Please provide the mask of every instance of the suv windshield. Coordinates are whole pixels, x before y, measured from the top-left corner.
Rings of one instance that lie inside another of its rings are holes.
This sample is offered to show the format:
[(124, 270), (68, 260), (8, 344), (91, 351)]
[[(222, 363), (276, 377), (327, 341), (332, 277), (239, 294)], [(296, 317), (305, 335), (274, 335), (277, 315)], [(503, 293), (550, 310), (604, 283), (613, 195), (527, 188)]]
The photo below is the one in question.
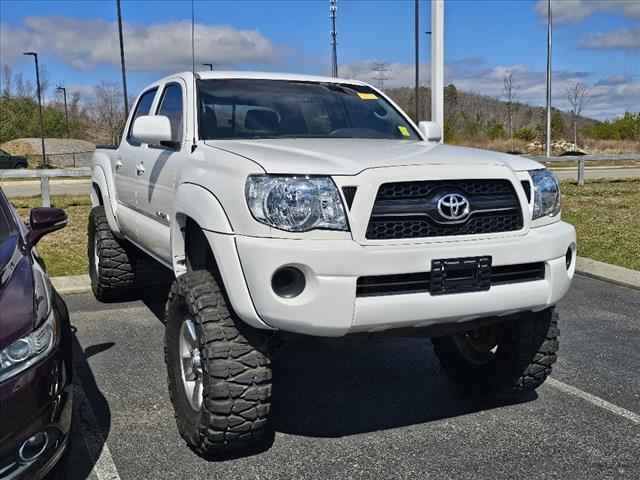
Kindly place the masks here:
[(386, 139), (420, 139), (414, 129), (392, 105), (369, 87), (347, 84), (273, 80), (233, 79), (219, 80), (198, 80), (199, 120), (199, 135), (201, 139), (311, 138), (363, 138)]

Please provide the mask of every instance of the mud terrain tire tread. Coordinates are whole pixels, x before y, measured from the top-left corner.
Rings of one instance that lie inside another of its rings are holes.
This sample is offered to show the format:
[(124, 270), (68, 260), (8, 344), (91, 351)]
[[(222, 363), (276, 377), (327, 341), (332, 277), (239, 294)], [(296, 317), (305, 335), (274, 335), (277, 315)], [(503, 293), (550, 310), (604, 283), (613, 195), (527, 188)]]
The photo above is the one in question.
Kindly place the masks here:
[(435, 353), (439, 360), (444, 371), (455, 381), (465, 388), (502, 395), (513, 395), (532, 391), (541, 386), (552, 371), (552, 365), (556, 362), (559, 343), (558, 313), (552, 308), (540, 312), (523, 314), (505, 323), (505, 331), (496, 353), (491, 361), (484, 365), (476, 365), (469, 362), (459, 351), (451, 336), (432, 339)]
[[(174, 281), (169, 294), (166, 313), (167, 323), (165, 338), (165, 361), (167, 366), (169, 391), (179, 432), (190, 448), (203, 457), (225, 457), (249, 450), (261, 449), (273, 443), (273, 432), (269, 423), (271, 404), (271, 367), (268, 353), (268, 336), (246, 325), (236, 317), (214, 275), (207, 271), (195, 271), (184, 274)], [(188, 406), (182, 386), (180, 368), (176, 357), (179, 331), (185, 313), (195, 322), (199, 337), (203, 371), (203, 402), (200, 412), (195, 412)]]
[[(131, 288), (136, 286), (135, 259), (131, 248), (127, 248), (123, 243), (114, 236), (108, 224), (103, 206), (93, 207), (90, 213), (88, 229), (88, 244), (87, 248), (92, 289), (96, 298), (101, 301), (113, 301), (126, 298), (131, 294)], [(99, 267), (97, 272), (93, 260), (94, 236), (97, 237), (97, 252), (99, 260)]]

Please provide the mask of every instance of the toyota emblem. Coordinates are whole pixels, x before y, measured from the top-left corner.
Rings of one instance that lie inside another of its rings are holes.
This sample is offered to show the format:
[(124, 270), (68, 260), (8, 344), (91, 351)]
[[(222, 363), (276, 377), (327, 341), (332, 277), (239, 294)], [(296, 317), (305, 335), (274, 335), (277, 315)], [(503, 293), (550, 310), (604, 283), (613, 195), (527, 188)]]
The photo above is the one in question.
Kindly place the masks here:
[(461, 221), (470, 215), (470, 207), (468, 199), (459, 193), (449, 193), (444, 195), (438, 200), (437, 207), (439, 214), (445, 219), (452, 221)]

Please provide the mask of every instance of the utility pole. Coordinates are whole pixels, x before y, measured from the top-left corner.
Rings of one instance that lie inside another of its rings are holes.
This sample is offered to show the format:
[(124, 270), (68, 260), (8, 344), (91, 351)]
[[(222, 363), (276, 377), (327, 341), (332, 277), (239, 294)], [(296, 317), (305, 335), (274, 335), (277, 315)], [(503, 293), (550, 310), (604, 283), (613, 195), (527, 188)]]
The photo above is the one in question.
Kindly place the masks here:
[(123, 88), (124, 101), (125, 115), (125, 119), (128, 114), (129, 110), (128, 103), (128, 96), (126, 78), (126, 71), (124, 50), (123, 31), (122, 25), (121, 4), (120, 0), (116, 0), (117, 6), (117, 12), (119, 35), (120, 52), (121, 62), (121, 68)]
[(207, 66), (208, 66), (210, 71), (213, 71), (214, 70), (213, 65), (212, 63), (203, 63), (200, 65)]
[(67, 99), (66, 88), (59, 85), (56, 89), (57, 91), (61, 91), (63, 94), (64, 101), (65, 117), (66, 129), (67, 133), (67, 137), (70, 138), (69, 119), (68, 114)]
[(416, 123), (420, 121), (419, 114), (420, 110), (419, 109), (420, 102), (419, 93), (419, 70), (420, 66), (419, 59), (419, 38), (420, 34), (419, 27), (419, 0), (415, 0), (415, 96), (415, 121)]
[(552, 66), (552, 17), (551, 0), (547, 0), (548, 12), (547, 44), (547, 64), (546, 87), (546, 157), (551, 157), (551, 110)]
[(376, 76), (372, 78), (377, 81), (378, 89), (383, 90), (384, 88), (384, 81), (390, 78), (385, 75), (389, 70), (388, 63), (384, 62), (374, 62), (372, 70), (376, 72)]
[(441, 142), (443, 144), (444, 136), (444, 12), (444, 0), (431, 0), (431, 20), (432, 24), (431, 31), (431, 93), (432, 100), (431, 105), (431, 120), (439, 125), (443, 132)]
[(33, 56), (35, 61), (36, 78), (39, 109), (39, 118), (41, 137), (42, 158), (41, 167), (46, 168), (47, 164), (46, 160), (45, 141), (44, 123), (43, 118), (42, 101), (40, 79), (39, 73), (38, 54), (35, 52), (24, 52), (23, 54), (27, 56)]
[(337, 0), (330, 0), (330, 17), (332, 26), (331, 35), (332, 59), (332, 76), (337, 79), (338, 76), (337, 44), (336, 20), (337, 6)]

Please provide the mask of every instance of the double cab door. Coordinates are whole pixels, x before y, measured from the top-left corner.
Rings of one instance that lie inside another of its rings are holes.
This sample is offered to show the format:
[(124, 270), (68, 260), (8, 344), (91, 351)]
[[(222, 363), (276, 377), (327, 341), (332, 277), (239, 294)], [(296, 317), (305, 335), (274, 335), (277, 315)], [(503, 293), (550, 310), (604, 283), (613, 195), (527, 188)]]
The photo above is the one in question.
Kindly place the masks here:
[[(143, 249), (166, 264), (171, 265), (170, 244), (170, 226), (174, 212), (174, 198), (178, 169), (186, 159), (188, 148), (184, 144), (185, 136), (184, 113), (185, 85), (180, 78), (149, 89), (140, 96), (128, 127), (128, 134), (121, 144), (120, 155), (113, 167), (116, 177), (120, 223), (126, 235)], [(157, 145), (142, 144), (131, 135), (134, 120), (141, 115), (163, 115), (169, 117), (172, 133), (172, 141)]]

